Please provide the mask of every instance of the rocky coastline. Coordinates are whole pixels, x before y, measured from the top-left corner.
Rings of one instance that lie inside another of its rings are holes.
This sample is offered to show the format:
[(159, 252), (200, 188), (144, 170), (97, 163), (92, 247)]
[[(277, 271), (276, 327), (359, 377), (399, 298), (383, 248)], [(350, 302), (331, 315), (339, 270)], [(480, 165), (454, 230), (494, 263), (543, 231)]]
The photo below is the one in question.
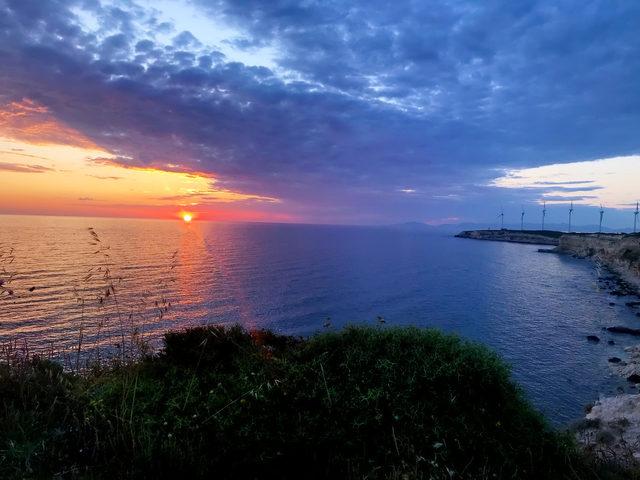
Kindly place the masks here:
[(583, 234), (574, 233), (561, 235), (558, 246), (555, 250), (559, 253), (569, 254), (579, 258), (588, 258), (621, 276), (626, 283), (632, 284), (635, 289), (640, 289), (640, 234)]
[(543, 253), (557, 253), (566, 254), (579, 258), (590, 259), (618, 275), (627, 283), (632, 285), (634, 289), (640, 289), (640, 234), (609, 234), (587, 233), (566, 233), (557, 231), (515, 230), (503, 229), (499, 230), (476, 230), (464, 231), (454, 236), (459, 238), (554, 246), (554, 249), (539, 249)]
[(513, 243), (518, 243), (542, 245), (559, 246), (562, 232), (553, 231), (531, 230), (514, 230), (502, 229), (500, 230), (474, 230), (464, 231), (454, 236), (461, 238), (481, 240), (498, 241)]
[[(637, 467), (640, 463), (640, 393), (625, 393), (623, 388), (619, 388), (619, 395), (601, 396), (593, 406), (588, 406), (585, 418), (574, 426), (577, 439), (586, 449), (605, 461), (612, 461), (626, 467)], [(609, 290), (609, 295), (622, 299), (627, 307), (636, 310), (636, 315), (640, 318), (640, 235), (610, 234), (576, 234), (562, 234), (554, 252), (592, 260), (602, 273), (599, 278), (600, 286)], [(624, 355), (609, 358), (608, 363), (612, 373), (626, 380), (632, 390), (638, 390), (640, 386), (640, 344), (624, 348)], [(602, 327), (607, 333), (640, 337), (640, 322), (637, 327), (619, 326)]]
[[(610, 234), (543, 232), (502, 230), (478, 230), (462, 232), (455, 237), (463, 238), (556, 246), (551, 249), (540, 249), (540, 253), (553, 253), (570, 255), (576, 258), (588, 259), (594, 262), (601, 273), (598, 280), (601, 287), (607, 289), (612, 297), (622, 298), (628, 308), (637, 310), (636, 315), (640, 318), (640, 234)], [(612, 461), (627, 467), (640, 465), (640, 393), (625, 393), (621, 387), (618, 395), (602, 396), (592, 405), (588, 406), (585, 418), (575, 423), (571, 429), (585, 449), (605, 461)], [(623, 358), (612, 357), (607, 360), (612, 373), (626, 380), (633, 391), (640, 388), (640, 344), (625, 348)], [(621, 326), (602, 327), (608, 333), (640, 337), (640, 319), (637, 327)], [(588, 335), (586, 341), (600, 343), (599, 335)]]

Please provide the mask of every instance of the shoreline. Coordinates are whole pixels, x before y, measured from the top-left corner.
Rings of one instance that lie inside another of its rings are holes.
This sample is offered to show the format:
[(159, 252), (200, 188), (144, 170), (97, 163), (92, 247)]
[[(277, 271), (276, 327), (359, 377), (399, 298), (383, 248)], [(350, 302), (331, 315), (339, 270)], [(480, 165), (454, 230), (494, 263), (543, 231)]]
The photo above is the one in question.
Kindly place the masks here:
[[(455, 237), (481, 240), (548, 245), (555, 245), (550, 249), (539, 249), (539, 253), (554, 253), (592, 261), (598, 269), (604, 270), (608, 275), (599, 277), (599, 282), (615, 297), (637, 297), (634, 301), (625, 302), (628, 307), (636, 310), (636, 315), (640, 317), (640, 242), (640, 234), (602, 234), (549, 232), (547, 238), (540, 232), (500, 230), (462, 231)], [(588, 406), (584, 418), (575, 422), (571, 429), (577, 440), (586, 451), (605, 461), (613, 461), (628, 467), (637, 465), (640, 460), (640, 393), (625, 393), (621, 391), (616, 395), (601, 395), (593, 404)], [(633, 387), (640, 388), (640, 343), (624, 349), (623, 358), (612, 357), (607, 360), (612, 373), (627, 381)], [(605, 327), (607, 331), (640, 337), (640, 328), (615, 326)], [(590, 335), (586, 341), (599, 342), (598, 336)]]
[(558, 253), (568, 254), (581, 259), (592, 259), (597, 265), (601, 265), (620, 276), (623, 281), (637, 290), (631, 294), (640, 292), (640, 234), (583, 234), (569, 233), (561, 236), (557, 249)]
[(617, 275), (627, 284), (631, 285), (636, 290), (632, 294), (640, 294), (640, 234), (581, 233), (570, 233), (557, 231), (515, 230), (501, 229), (503, 230), (471, 230), (458, 233), (454, 236), (458, 238), (513, 243), (555, 246), (551, 249), (540, 249), (539, 252), (564, 254), (583, 259), (591, 259), (595, 264), (605, 268)]

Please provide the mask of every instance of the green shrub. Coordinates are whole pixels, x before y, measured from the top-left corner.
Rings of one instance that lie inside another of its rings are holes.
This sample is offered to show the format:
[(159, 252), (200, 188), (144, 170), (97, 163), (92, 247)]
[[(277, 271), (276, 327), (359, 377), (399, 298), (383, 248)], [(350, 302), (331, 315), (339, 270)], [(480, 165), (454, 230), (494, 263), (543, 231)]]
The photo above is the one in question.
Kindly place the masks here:
[(0, 478), (49, 478), (54, 475), (83, 478), (341, 478), (447, 478), (587, 478), (590, 473), (568, 437), (549, 428), (510, 379), (509, 370), (497, 356), (485, 348), (436, 331), (407, 328), (350, 328), (338, 333), (325, 333), (304, 341), (263, 331), (248, 332), (240, 328), (203, 327), (167, 334), (162, 353), (136, 362), (74, 376), (47, 362), (35, 361), (19, 366), (3, 366), (0, 370), (0, 392), (3, 404), (0, 414)]

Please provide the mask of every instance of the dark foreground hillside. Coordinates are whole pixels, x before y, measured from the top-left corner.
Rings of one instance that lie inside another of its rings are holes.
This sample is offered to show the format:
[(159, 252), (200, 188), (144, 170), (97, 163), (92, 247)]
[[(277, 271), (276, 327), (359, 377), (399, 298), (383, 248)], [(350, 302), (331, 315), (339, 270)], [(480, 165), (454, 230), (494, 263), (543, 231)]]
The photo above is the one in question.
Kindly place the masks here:
[(599, 472), (578, 453), (569, 437), (551, 430), (524, 399), (510, 378), (507, 367), (489, 350), (431, 330), (354, 328), (301, 340), (261, 331), (250, 333), (240, 328), (203, 327), (167, 335), (162, 353), (127, 365), (96, 368), (79, 375), (63, 372), (59, 366), (48, 361), (11, 359), (0, 366), (0, 478), (276, 478), (367, 479), (462, 478), (623, 478)]

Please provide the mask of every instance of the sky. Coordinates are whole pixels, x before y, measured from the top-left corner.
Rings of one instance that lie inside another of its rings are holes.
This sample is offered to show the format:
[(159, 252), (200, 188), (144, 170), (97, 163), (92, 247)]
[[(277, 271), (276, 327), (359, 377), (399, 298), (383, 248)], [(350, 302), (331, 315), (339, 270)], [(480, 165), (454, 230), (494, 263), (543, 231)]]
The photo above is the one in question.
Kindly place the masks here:
[(596, 224), (602, 204), (607, 227), (631, 227), (636, 201), (640, 200), (640, 41), (640, 2), (565, 0), (544, 1), (400, 0), (323, 0), (0, 0), (0, 213), (175, 218), (187, 210), (197, 219), (352, 224), (388, 224), (415, 221), (431, 224), (478, 222), (494, 224), (503, 210), (506, 223), (518, 223), (523, 208), (533, 220), (547, 203), (549, 224), (566, 222), (570, 203), (575, 203), (574, 224)]

